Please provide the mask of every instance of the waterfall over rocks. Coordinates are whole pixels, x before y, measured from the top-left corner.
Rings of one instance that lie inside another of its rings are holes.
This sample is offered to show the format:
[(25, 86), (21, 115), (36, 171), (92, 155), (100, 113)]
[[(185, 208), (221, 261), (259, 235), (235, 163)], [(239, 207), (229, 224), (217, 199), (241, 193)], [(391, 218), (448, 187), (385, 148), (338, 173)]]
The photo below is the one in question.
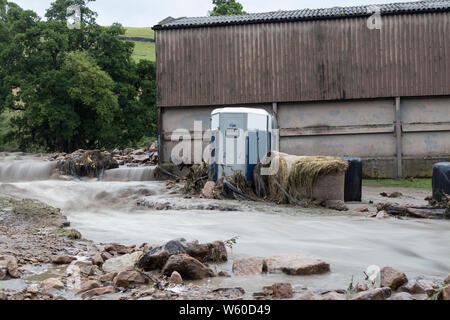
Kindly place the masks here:
[(42, 180), (46, 180), (51, 179), (52, 175), (55, 174), (56, 164), (55, 162), (33, 161), (8, 161), (4, 162), (0, 162), (0, 182), (21, 182)]
[(110, 170), (106, 170), (104, 174), (104, 180), (109, 181), (152, 181), (156, 180), (155, 177), (155, 172), (156, 166), (150, 166), (148, 167), (123, 167), (115, 169)]

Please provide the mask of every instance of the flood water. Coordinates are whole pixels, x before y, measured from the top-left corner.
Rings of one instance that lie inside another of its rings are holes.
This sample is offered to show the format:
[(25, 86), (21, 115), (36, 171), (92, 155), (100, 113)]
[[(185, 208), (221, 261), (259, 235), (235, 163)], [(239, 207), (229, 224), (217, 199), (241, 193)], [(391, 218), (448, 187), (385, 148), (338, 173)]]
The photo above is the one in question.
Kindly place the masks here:
[[(230, 251), (230, 262), (214, 267), (218, 270), (225, 270), (231, 273), (232, 260), (237, 257), (264, 257), (287, 253), (299, 253), (313, 255), (330, 263), (333, 272), (318, 276), (294, 277), (283, 275), (269, 275), (210, 279), (203, 282), (215, 287), (243, 287), (249, 292), (261, 291), (262, 286), (281, 281), (291, 283), (295, 286), (306, 286), (312, 289), (347, 289), (353, 275), (356, 281), (364, 278), (363, 273), (369, 265), (391, 266), (406, 273), (409, 278), (424, 277), (442, 279), (450, 272), (450, 220), (379, 219), (368, 218), (356, 213), (337, 214), (326, 210), (301, 209), (262, 204), (210, 201), (238, 207), (238, 211), (175, 210), (159, 211), (137, 206), (137, 201), (142, 198), (155, 202), (167, 201), (176, 204), (208, 202), (209, 200), (187, 199), (168, 193), (163, 182), (149, 181), (77, 181), (56, 179), (48, 164), (36, 159), (18, 160), (14, 157), (0, 157), (0, 195), (37, 199), (55, 207), (61, 208), (72, 224), (85, 238), (100, 243), (114, 242), (139, 245), (143, 243), (160, 244), (172, 239), (183, 237), (189, 240), (197, 239), (202, 242), (225, 240), (238, 236), (237, 244)], [(125, 175), (129, 180), (134, 175), (128, 171)], [(124, 178), (122, 170), (117, 177)], [(107, 180), (113, 180), (114, 173)], [(135, 177), (143, 177), (139, 172)]]

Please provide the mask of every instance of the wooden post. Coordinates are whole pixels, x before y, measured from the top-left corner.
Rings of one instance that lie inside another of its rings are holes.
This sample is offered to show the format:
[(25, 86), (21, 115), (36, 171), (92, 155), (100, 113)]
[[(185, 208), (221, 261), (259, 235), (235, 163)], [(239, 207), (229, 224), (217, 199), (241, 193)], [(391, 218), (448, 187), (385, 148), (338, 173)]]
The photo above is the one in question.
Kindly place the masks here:
[(163, 108), (159, 107), (157, 107), (157, 130), (158, 148), (159, 164), (162, 165), (163, 163), (163, 144), (165, 143), (164, 138), (164, 136), (162, 128), (162, 118)]
[(401, 111), (401, 101), (400, 97), (396, 97), (395, 101), (396, 115), (396, 144), (397, 156), (396, 154), (397, 162), (397, 178), (399, 179), (403, 178), (402, 161), (402, 132)]
[(275, 150), (272, 150), (273, 151), (279, 151), (280, 145), (280, 130), (278, 118), (278, 103), (274, 102), (272, 105), (273, 112), (275, 116), (277, 124), (277, 128), (274, 129), (278, 129), (278, 133), (276, 136), (276, 144), (277, 144), (275, 149), (273, 147), (271, 148)]

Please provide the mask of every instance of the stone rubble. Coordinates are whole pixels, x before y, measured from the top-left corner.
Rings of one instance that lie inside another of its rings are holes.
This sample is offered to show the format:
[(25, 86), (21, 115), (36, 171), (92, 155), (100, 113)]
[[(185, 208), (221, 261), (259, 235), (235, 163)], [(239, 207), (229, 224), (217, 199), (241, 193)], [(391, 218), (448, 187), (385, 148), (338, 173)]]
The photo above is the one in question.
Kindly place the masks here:
[[(246, 292), (241, 288), (214, 288), (192, 284), (189, 280), (215, 277), (216, 273), (208, 263), (215, 264), (226, 262), (229, 258), (224, 242), (218, 241), (209, 243), (189, 242), (184, 239), (173, 240), (161, 246), (152, 246), (145, 244), (139, 246), (126, 246), (119, 244), (110, 244), (98, 245), (90, 241), (81, 239), (76, 240), (67, 238), (63, 233), (54, 233), (67, 220), (58, 211), (35, 202), (7, 201), (0, 199), (0, 210), (2, 214), (0, 227), (0, 281), (12, 278), (26, 279), (33, 275), (26, 266), (39, 267), (50, 264), (56, 269), (33, 285), (18, 290), (0, 289), (0, 300), (44, 300), (89, 299), (152, 300), (188, 299), (242, 299), (248, 297)], [(433, 298), (450, 300), (450, 274), (441, 282), (424, 278), (420, 278), (409, 281), (405, 274), (388, 266), (381, 269), (381, 288), (373, 288), (362, 282), (357, 284), (353, 290), (333, 290), (318, 292), (304, 286), (293, 287), (291, 283), (277, 283), (263, 288), (261, 292), (247, 293), (255, 299), (340, 300), (405, 300)], [(300, 254), (289, 254), (262, 258), (250, 257), (233, 259), (233, 276), (223, 270), (216, 275), (224, 277), (255, 276), (266, 277), (265, 273), (280, 272), (300, 277), (331, 272), (330, 264), (320, 259)], [(37, 210), (44, 213), (38, 217), (28, 211)], [(12, 207), (16, 210), (1, 210), (2, 206)], [(20, 216), (14, 212), (21, 212)]]

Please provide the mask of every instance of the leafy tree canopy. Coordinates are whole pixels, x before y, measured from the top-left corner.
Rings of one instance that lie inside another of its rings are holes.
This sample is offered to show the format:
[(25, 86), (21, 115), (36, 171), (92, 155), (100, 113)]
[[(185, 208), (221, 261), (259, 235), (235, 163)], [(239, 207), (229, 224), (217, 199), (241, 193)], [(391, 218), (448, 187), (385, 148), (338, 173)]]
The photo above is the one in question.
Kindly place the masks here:
[(241, 15), (246, 14), (241, 3), (240, 3), (235, 0), (213, 0), (213, 4), (215, 5), (214, 10), (210, 12), (210, 16), (236, 15)]
[[(124, 34), (125, 30), (119, 23), (109, 27), (102, 27), (95, 23), (96, 13), (92, 12), (86, 5), (93, 0), (56, 0), (46, 13), (47, 21), (42, 21), (33, 11), (25, 10), (13, 3), (0, 0), (0, 113), (4, 107), (15, 113), (12, 123), (14, 130), (11, 136), (16, 139), (23, 150), (36, 147), (52, 150), (72, 151), (78, 148), (109, 148), (133, 146), (144, 137), (155, 137), (156, 105), (155, 64), (149, 61), (134, 62), (131, 57), (134, 47), (134, 43), (119, 40), (118, 35)], [(76, 5), (80, 6), (83, 17), (80, 29), (68, 29), (66, 19), (68, 5)]]

